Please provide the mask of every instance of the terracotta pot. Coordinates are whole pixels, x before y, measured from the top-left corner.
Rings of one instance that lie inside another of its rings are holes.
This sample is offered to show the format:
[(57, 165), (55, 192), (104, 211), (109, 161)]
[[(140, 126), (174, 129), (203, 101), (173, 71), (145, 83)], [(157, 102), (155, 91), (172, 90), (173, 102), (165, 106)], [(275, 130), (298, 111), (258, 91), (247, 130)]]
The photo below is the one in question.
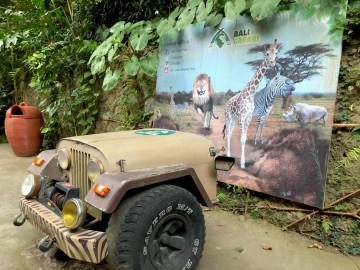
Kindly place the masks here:
[(44, 122), (40, 110), (37, 108), (32, 106), (28, 106), (27, 102), (23, 102), (18, 105), (14, 105), (6, 111), (5, 126), (5, 133), (11, 147), (16, 156), (33, 156), (38, 153), (42, 143), (43, 137), (41, 133), (40, 129)]

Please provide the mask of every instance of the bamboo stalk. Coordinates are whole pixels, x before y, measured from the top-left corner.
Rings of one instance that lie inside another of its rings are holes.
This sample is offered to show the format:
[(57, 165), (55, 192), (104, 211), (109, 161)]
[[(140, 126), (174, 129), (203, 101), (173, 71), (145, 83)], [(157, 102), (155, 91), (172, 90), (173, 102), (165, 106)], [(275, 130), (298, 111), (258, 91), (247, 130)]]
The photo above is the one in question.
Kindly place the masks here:
[(348, 128), (353, 128), (357, 126), (360, 126), (360, 124), (350, 123), (349, 124), (343, 123), (345, 124), (341, 123), (335, 123), (334, 122), (333, 127), (337, 127), (339, 128), (343, 127)]
[[(312, 218), (314, 216), (319, 213), (324, 212), (336, 213), (340, 213), (342, 212), (324, 211), (325, 210), (333, 206), (346, 199), (355, 195), (360, 192), (360, 189), (346, 195), (339, 199), (334, 201), (330, 204), (326, 206), (321, 210), (314, 211), (314, 212), (303, 217), (291, 223), (283, 228), (283, 229), (287, 229), (292, 226), (304, 220)], [(360, 218), (358, 216), (359, 210), (357, 210), (352, 213), (348, 216), (352, 216), (356, 218)], [(345, 212), (344, 214), (346, 214)]]
[(346, 212), (330, 211), (322, 211), (321, 213), (325, 214), (336, 215), (340, 215), (353, 217), (357, 219), (360, 219), (359, 212), (360, 214), (360, 209), (359, 209), (352, 212)]
[(314, 211), (309, 209), (295, 208), (288, 208), (272, 206), (266, 199), (265, 202), (269, 207), (270, 209), (282, 211), (291, 211), (308, 212), (312, 212)]

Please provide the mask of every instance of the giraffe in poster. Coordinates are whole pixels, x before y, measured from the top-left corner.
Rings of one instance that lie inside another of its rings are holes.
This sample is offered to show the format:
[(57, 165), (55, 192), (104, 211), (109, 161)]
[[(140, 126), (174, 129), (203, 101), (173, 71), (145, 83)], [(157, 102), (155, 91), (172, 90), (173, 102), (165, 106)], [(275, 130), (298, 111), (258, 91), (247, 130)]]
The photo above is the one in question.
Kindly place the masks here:
[(245, 168), (245, 145), (247, 137), (247, 131), (252, 118), (252, 114), (254, 110), (254, 98), (256, 90), (260, 84), (263, 78), (267, 68), (269, 64), (273, 67), (275, 66), (275, 62), (276, 56), (278, 52), (279, 46), (277, 43), (277, 39), (275, 39), (274, 44), (268, 45), (266, 46), (265, 57), (255, 74), (242, 91), (233, 97), (226, 103), (225, 112), (225, 123), (223, 133), (225, 138), (225, 128), (227, 135), (227, 156), (230, 156), (230, 148), (231, 136), (237, 122), (238, 122), (241, 132), (241, 168)]

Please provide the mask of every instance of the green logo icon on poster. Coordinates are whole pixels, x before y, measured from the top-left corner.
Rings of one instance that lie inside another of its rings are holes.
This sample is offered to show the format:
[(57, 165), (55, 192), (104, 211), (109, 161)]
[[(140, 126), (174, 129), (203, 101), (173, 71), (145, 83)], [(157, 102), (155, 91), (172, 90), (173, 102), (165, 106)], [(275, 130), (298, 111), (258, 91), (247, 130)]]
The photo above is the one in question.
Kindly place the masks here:
[(231, 41), (228, 34), (224, 30), (225, 27), (224, 27), (220, 29), (219, 29), (215, 35), (213, 37), (210, 43), (209, 48), (211, 48), (215, 45), (214, 44), (220, 49), (222, 49), (225, 44), (228, 46), (232, 45), (231, 44)]

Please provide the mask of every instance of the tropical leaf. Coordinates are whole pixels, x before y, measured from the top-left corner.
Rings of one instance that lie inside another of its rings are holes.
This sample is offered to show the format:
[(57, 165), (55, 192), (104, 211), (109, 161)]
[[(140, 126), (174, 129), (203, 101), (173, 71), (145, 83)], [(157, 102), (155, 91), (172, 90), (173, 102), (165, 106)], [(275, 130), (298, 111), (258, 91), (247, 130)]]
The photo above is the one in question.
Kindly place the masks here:
[(132, 76), (136, 75), (139, 69), (140, 65), (138, 58), (134, 55), (130, 58), (132, 59), (126, 59), (124, 63), (124, 66), (125, 70), (128, 74)]
[(139, 51), (143, 49), (147, 46), (148, 42), (148, 41), (150, 37), (146, 32), (142, 31), (133, 31), (130, 37), (130, 41), (131, 45), (135, 50)]
[(261, 20), (273, 13), (280, 2), (280, 0), (253, 0), (250, 10), (252, 18), (257, 21)]
[(108, 61), (111, 62), (112, 62), (114, 56), (116, 52), (116, 49), (115, 48), (111, 48), (108, 53)]
[(84, 75), (84, 79), (85, 79), (92, 75), (91, 72), (85, 72)]
[(296, 2), (300, 7), (305, 9), (309, 9), (311, 4), (312, 0), (296, 0)]
[(108, 52), (112, 45), (112, 41), (114, 37), (112, 37), (114, 36), (110, 37), (105, 41), (98, 46), (91, 56), (88, 62), (90, 64), (94, 57), (99, 56), (103, 56)]
[(174, 24), (175, 20), (171, 23), (170, 20), (166, 19), (165, 19), (161, 21), (157, 27), (157, 32), (159, 36), (160, 37), (161, 37), (167, 34), (172, 28)]
[(118, 82), (119, 79), (121, 75), (121, 73), (119, 70), (115, 70), (113, 73), (110, 68), (108, 68), (105, 75), (102, 87), (104, 91), (108, 91), (114, 88)]
[(152, 77), (155, 76), (159, 65), (159, 60), (157, 56), (151, 53), (149, 53), (147, 57), (144, 57), (140, 58), (140, 67), (143, 72), (147, 75)]
[(196, 10), (197, 9), (194, 9), (186, 8), (180, 15), (175, 27), (176, 27), (177, 30), (182, 30), (188, 27), (193, 21), (195, 16)]
[(119, 33), (125, 29), (125, 22), (123, 21), (121, 21), (117, 23), (110, 28), (110, 33), (113, 33), (113, 35), (117, 36)]
[(211, 0), (206, 2), (206, 7), (203, 1), (200, 3), (196, 11), (196, 20), (197, 22), (201, 22), (205, 21), (207, 17), (212, 10), (213, 6), (213, 1)]
[(85, 135), (88, 134), (88, 133), (92, 127), (92, 125), (88, 125), (85, 130), (81, 133), (81, 135)]
[(12, 45), (10, 44), (16, 45), (17, 42), (19, 37), (21, 36), (17, 33), (14, 34), (10, 36), (7, 36), (6, 40), (5, 38), (5, 48), (8, 48)]
[(105, 56), (96, 56), (92, 62), (91, 67), (91, 71), (92, 75), (93, 75), (104, 72), (106, 67), (105, 64)]
[(220, 24), (221, 20), (222, 20), (223, 16), (222, 14), (210, 14), (207, 18), (205, 22), (205, 27), (214, 27)]
[(243, 0), (236, 0), (235, 3), (234, 3), (230, 1), (225, 4), (225, 8), (224, 9), (226, 18), (229, 20), (234, 21), (237, 19), (240, 14), (244, 9), (246, 5), (246, 2)]
[(176, 18), (183, 12), (184, 8), (177, 7), (169, 16), (169, 21), (175, 21)]
[(200, 4), (202, 0), (189, 0), (187, 4), (187, 6), (191, 9), (195, 8), (196, 7)]

